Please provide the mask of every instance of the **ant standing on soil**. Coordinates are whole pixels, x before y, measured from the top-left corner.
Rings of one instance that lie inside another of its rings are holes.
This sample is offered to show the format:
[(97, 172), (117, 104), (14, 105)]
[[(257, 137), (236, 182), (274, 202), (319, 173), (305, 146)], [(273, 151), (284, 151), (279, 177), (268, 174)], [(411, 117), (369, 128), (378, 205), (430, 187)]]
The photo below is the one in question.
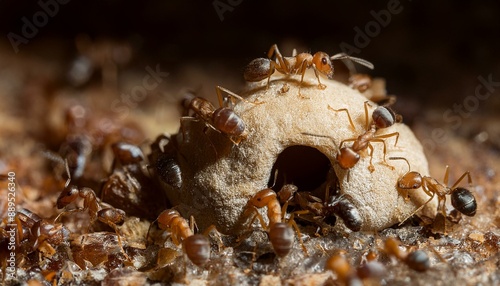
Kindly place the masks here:
[(429, 176), (423, 176), (419, 173), (414, 171), (410, 171), (411, 167), (407, 159), (402, 157), (390, 157), (389, 160), (404, 160), (408, 165), (408, 172), (403, 175), (397, 182), (397, 188), (405, 190), (416, 189), (422, 187), (422, 190), (430, 197), (429, 200), (416, 209), (413, 213), (402, 221), (400, 225), (410, 217), (419, 211), (437, 195), (438, 203), (437, 212), (434, 224), (437, 229), (443, 229), (446, 233), (445, 224), (445, 220), (447, 216), (445, 203), (446, 201), (446, 195), (450, 195), (451, 199), (451, 203), (454, 208), (461, 213), (468, 216), (473, 216), (476, 214), (477, 204), (474, 196), (467, 188), (457, 187), (462, 180), (467, 176), (469, 185), (472, 186), (472, 180), (469, 171), (465, 172), (451, 187), (448, 186), (449, 170), (449, 166), (446, 167), (443, 183), (439, 182), (435, 179)]
[[(262, 227), (265, 227), (268, 232), (270, 241), (276, 254), (280, 257), (284, 257), (291, 251), (294, 240), (294, 233), (292, 228), (286, 223), (282, 221), (286, 206), (285, 204), (283, 211), (276, 194), (271, 188), (266, 188), (256, 193), (248, 202), (244, 210), (242, 217), (247, 218), (253, 214), (254, 215), (251, 221), (250, 225), (252, 225), (255, 219), (259, 219)], [(289, 223), (294, 227), (298, 234), (299, 241), (305, 253), (307, 254), (307, 250), (303, 244), (298, 227), (292, 218)], [(267, 206), (267, 216), (269, 220), (267, 227), (263, 217), (260, 214), (257, 209), (262, 208)]]
[(328, 77), (328, 79), (332, 79), (334, 72), (332, 61), (337, 60), (347, 59), (367, 67), (373, 70), (373, 64), (365, 60), (347, 55), (348, 54), (342, 53), (336, 54), (331, 57), (327, 54), (323, 52), (317, 52), (313, 55), (309, 53), (304, 53), (296, 54), (294, 50), (292, 57), (284, 57), (280, 52), (277, 45), (273, 44), (267, 54), (268, 58), (258, 58), (251, 61), (244, 69), (244, 80), (251, 82), (256, 82), (261, 81), (267, 78), (267, 86), (269, 86), (270, 77), (274, 72), (275, 70), (286, 75), (296, 75), (300, 74), (301, 78), (299, 88), (299, 95), (300, 93), (300, 86), (302, 85), (305, 73), (307, 69), (312, 68), (318, 81), (318, 87), (323, 90), (326, 86), (321, 84), (319, 74), (320, 73)]
[[(207, 237), (201, 234), (193, 234), (194, 224), (192, 219), (191, 222), (191, 226), (186, 219), (181, 216), (179, 212), (173, 209), (167, 209), (160, 214), (156, 220), (160, 229), (165, 230), (169, 230), (171, 233), (171, 237), (174, 244), (178, 245), (182, 243), (182, 247), (185, 253), (192, 262), (199, 267), (203, 267), (210, 259), (210, 243)], [(204, 232), (207, 234), (216, 228), (212, 225)]]
[(430, 267), (430, 262), (428, 254), (424, 250), (419, 250), (413, 251), (409, 253), (401, 249), (401, 242), (395, 238), (389, 237), (385, 242), (384, 247), (384, 251), (388, 254), (393, 256), (404, 263), (410, 268), (417, 271), (422, 272), (427, 271)]

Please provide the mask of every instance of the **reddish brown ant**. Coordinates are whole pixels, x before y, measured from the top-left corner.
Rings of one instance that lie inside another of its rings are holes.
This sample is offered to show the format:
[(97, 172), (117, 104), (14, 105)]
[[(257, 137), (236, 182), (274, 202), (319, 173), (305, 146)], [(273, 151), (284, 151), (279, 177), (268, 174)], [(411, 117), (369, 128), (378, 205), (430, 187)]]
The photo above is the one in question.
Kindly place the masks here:
[[(170, 230), (172, 242), (177, 245), (182, 243), (182, 247), (185, 253), (192, 262), (199, 267), (203, 267), (210, 259), (210, 243), (208, 239), (205, 235), (193, 233), (194, 225), (191, 219), (191, 226), (186, 219), (181, 216), (179, 212), (173, 209), (167, 209), (160, 214), (156, 220), (160, 229), (165, 230)], [(210, 226), (205, 232), (205, 234), (216, 229), (214, 226)]]
[[(346, 139), (341, 141), (336, 159), (340, 167), (344, 169), (349, 169), (355, 166), (360, 158), (360, 152), (366, 149), (370, 149), (370, 160), (368, 169), (372, 172), (374, 171), (374, 167), (372, 163), (374, 149), (371, 143), (374, 142), (379, 142), (383, 144), (383, 156), (384, 163), (388, 165), (386, 161), (386, 155), (387, 151), (385, 141), (386, 138), (395, 136), (396, 138), (394, 145), (396, 147), (399, 137), (399, 132), (395, 132), (381, 135), (376, 135), (376, 132), (380, 129), (387, 128), (402, 120), (400, 116), (396, 115), (393, 111), (386, 107), (382, 106), (377, 107), (372, 114), (372, 118), (371, 125), (368, 119), (368, 100), (364, 104), (365, 113), (366, 131), (356, 138)], [(338, 112), (346, 112), (350, 124), (352, 129), (355, 130), (354, 123), (347, 108), (338, 109), (334, 109), (330, 106), (328, 106), (329, 109)], [(335, 143), (332, 138), (328, 136), (306, 133), (301, 133), (306, 135), (329, 138)], [(347, 142), (354, 142), (349, 148), (343, 145)]]
[(410, 252), (409, 253), (401, 249), (401, 242), (395, 238), (389, 237), (385, 242), (384, 249), (386, 253), (395, 257), (399, 260), (403, 262), (407, 265), (412, 269), (420, 272), (424, 272), (430, 268), (430, 262), (428, 254), (422, 250), (418, 250)]
[(292, 54), (292, 57), (284, 57), (280, 52), (277, 45), (273, 44), (267, 54), (268, 58), (258, 58), (251, 61), (244, 69), (244, 80), (251, 82), (257, 82), (268, 78), (267, 85), (269, 85), (270, 78), (275, 70), (286, 75), (296, 75), (300, 74), (301, 78), (299, 88), (299, 94), (306, 70), (312, 68), (318, 81), (318, 86), (320, 89), (324, 89), (326, 85), (321, 84), (319, 74), (322, 74), (328, 77), (328, 79), (332, 79), (334, 72), (332, 61), (347, 59), (367, 67), (373, 70), (373, 64), (365, 60), (347, 55), (348, 54), (342, 53), (336, 54), (330, 57), (329, 55), (323, 52), (317, 52), (313, 55), (309, 53)]
[(477, 204), (474, 196), (467, 188), (457, 187), (462, 180), (467, 176), (469, 185), (470, 187), (472, 184), (472, 180), (469, 171), (467, 171), (450, 187), (448, 186), (449, 170), (449, 166), (446, 166), (444, 178), (442, 183), (429, 176), (423, 176), (419, 173), (414, 171), (410, 171), (411, 167), (407, 159), (403, 157), (390, 157), (389, 160), (404, 160), (408, 165), (408, 172), (403, 175), (398, 181), (397, 184), (398, 188), (405, 190), (421, 188), (430, 197), (429, 200), (416, 209), (413, 213), (402, 221), (400, 225), (410, 217), (419, 211), (437, 195), (438, 201), (436, 220), (438, 220), (437, 224), (442, 224), (443, 229), (445, 225), (444, 222), (447, 216), (445, 203), (446, 201), (446, 195), (450, 195), (451, 199), (451, 203), (454, 208), (461, 213), (468, 216), (473, 216), (476, 214)]
[(56, 206), (59, 210), (65, 208), (72, 203), (75, 203), (79, 198), (83, 198), (83, 208), (76, 208), (62, 212), (53, 220), (56, 221), (65, 213), (84, 211), (87, 210), (90, 218), (90, 224), (92, 224), (97, 220), (98, 220), (108, 225), (114, 229), (117, 235), (120, 247), (124, 255), (129, 259), (123, 248), (121, 238), (117, 226), (123, 223), (125, 218), (125, 211), (108, 206), (105, 208), (101, 208), (101, 203), (92, 189), (87, 187), (79, 188), (77, 186), (70, 184), (71, 181), (71, 177), (68, 166), (66, 161), (66, 170), (68, 175), (68, 179), (63, 190), (57, 199)]
[[(204, 121), (207, 125), (209, 127), (216, 131), (226, 135), (236, 145), (247, 136), (246, 126), (244, 122), (228, 105), (228, 96), (223, 96), (222, 91), (229, 95), (229, 98), (236, 98), (240, 100), (254, 104), (261, 104), (261, 102), (249, 102), (240, 96), (229, 90), (220, 86), (216, 86), (216, 90), (218, 97), (220, 107), (217, 109), (207, 100), (201, 97), (197, 97), (192, 95), (183, 100), (183, 104), (186, 109), (191, 110), (195, 113), (197, 117)], [(233, 101), (229, 100), (232, 104)]]
[[(294, 239), (293, 229), (286, 223), (282, 222), (284, 212), (283, 211), (276, 194), (272, 189), (266, 188), (256, 193), (248, 202), (244, 210), (242, 217), (246, 218), (254, 215), (250, 224), (251, 225), (256, 218), (260, 220), (261, 226), (265, 228), (268, 232), (270, 241), (276, 254), (280, 257), (286, 256), (291, 250), (293, 245)], [(307, 250), (303, 244), (298, 227), (292, 218), (289, 222), (295, 229), (298, 235), (299, 241), (305, 253), (307, 254)], [(267, 225), (257, 209), (267, 207), (267, 216), (269, 220), (269, 224)]]
[(378, 279), (383, 276), (386, 271), (385, 267), (380, 263), (376, 261), (369, 261), (363, 264), (357, 268), (353, 268), (345, 256), (345, 252), (342, 251), (333, 255), (326, 261), (325, 268), (337, 274), (337, 279), (345, 285), (364, 285), (363, 280), (370, 279)]
[(47, 220), (42, 218), (29, 210), (22, 208), (17, 213), (16, 218), (18, 237), (18, 244), (26, 243), (29, 248), (28, 253), (37, 250), (42, 250), (50, 255), (56, 254), (54, 247), (62, 243), (68, 239), (69, 233), (67, 229), (61, 224), (55, 224), (51, 223)]

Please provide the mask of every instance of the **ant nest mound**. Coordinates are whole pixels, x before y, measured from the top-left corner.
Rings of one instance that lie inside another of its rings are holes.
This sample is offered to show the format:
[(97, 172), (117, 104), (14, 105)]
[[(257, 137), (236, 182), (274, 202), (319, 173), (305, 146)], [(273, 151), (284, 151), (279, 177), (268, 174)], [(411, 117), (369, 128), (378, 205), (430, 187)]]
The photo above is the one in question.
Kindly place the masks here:
[[(387, 163), (384, 163), (383, 142), (372, 142), (373, 150), (372, 164), (374, 168), (370, 171), (370, 149), (360, 151), (360, 160), (350, 170), (342, 169), (336, 161), (338, 146), (343, 140), (356, 138), (366, 131), (365, 112), (364, 106), (367, 98), (357, 91), (340, 82), (322, 79), (325, 89), (319, 88), (317, 80), (313, 73), (306, 73), (299, 95), (299, 82), (296, 78), (277, 75), (273, 76), (267, 89), (265, 81), (248, 85), (240, 95), (250, 102), (238, 101), (233, 110), (245, 122), (247, 135), (237, 146), (225, 135), (206, 127), (206, 123), (201, 120), (183, 120), (178, 134), (173, 135), (167, 146), (162, 147), (168, 159), (167, 170), (162, 182), (171, 202), (185, 217), (194, 216), (199, 227), (203, 229), (213, 224), (223, 233), (234, 233), (244, 231), (248, 226), (241, 223), (246, 219), (241, 217), (246, 204), (253, 195), (264, 188), (271, 187), (277, 191), (286, 183), (292, 183), (298, 186), (298, 191), (311, 191), (322, 200), (327, 185), (336, 184), (339, 193), (350, 200), (358, 209), (363, 220), (362, 231), (380, 230), (403, 221), (430, 198), (421, 189), (411, 190), (406, 194), (396, 188), (398, 179), (408, 171), (408, 165), (402, 160), (389, 160), (389, 157), (405, 157), (413, 170), (428, 176), (428, 164), (421, 145), (409, 128), (401, 122), (377, 131), (375, 136), (399, 132), (399, 140), (394, 147), (396, 136), (385, 139)], [(435, 217), (436, 200), (432, 200), (418, 213), (431, 217)], [(336, 112), (331, 109), (348, 109), (356, 130), (352, 129), (346, 112)], [(377, 104), (370, 102), (368, 107), (369, 121)], [(333, 167), (335, 178), (328, 174)], [(344, 145), (351, 146), (351, 140)], [(174, 180), (168, 180), (173, 176), (178, 178)]]

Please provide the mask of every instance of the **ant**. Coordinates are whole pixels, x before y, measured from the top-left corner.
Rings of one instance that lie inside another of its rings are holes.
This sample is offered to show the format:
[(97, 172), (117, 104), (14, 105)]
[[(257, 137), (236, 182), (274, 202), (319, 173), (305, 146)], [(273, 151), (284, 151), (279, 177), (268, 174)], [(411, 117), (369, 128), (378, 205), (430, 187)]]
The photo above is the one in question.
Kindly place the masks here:
[(232, 142), (237, 146), (247, 135), (246, 126), (244, 122), (233, 110), (233, 109), (227, 106), (227, 102), (228, 96), (222, 96), (223, 91), (231, 97), (253, 104), (260, 104), (263, 102), (249, 102), (240, 96), (229, 90), (220, 86), (216, 86), (216, 92), (218, 96), (220, 107), (217, 109), (207, 100), (201, 97), (194, 96), (191, 94), (183, 100), (183, 105), (187, 110), (191, 110), (201, 119), (207, 124), (207, 126), (220, 133), (227, 135)]
[(408, 267), (414, 270), (421, 272), (427, 271), (430, 267), (430, 260), (428, 255), (425, 251), (421, 250), (416, 250), (409, 253), (401, 249), (401, 242), (395, 238), (390, 237), (385, 241), (384, 248), (386, 253), (395, 257), (399, 260), (403, 262), (408, 265)]
[(59, 210), (65, 208), (72, 203), (76, 202), (79, 198), (83, 198), (83, 208), (77, 208), (61, 212), (54, 220), (55, 223), (64, 214), (72, 212), (78, 212), (87, 210), (90, 218), (90, 224), (93, 224), (97, 220), (101, 221), (114, 229), (117, 235), (120, 248), (127, 259), (129, 259), (123, 248), (121, 238), (117, 226), (123, 224), (126, 215), (124, 211), (109, 206), (105, 208), (101, 208), (101, 203), (92, 189), (87, 187), (79, 188), (76, 185), (70, 184), (71, 178), (68, 165), (66, 160), (66, 170), (68, 177), (63, 190), (56, 201), (56, 206)]
[[(284, 185), (282, 189), (278, 192), (279, 201), (284, 204), (283, 210), (286, 209), (289, 203), (294, 203), (300, 206), (301, 210), (295, 211), (292, 213), (303, 219), (302, 215), (313, 214), (313, 221), (323, 229), (325, 226), (322, 220), (339, 217), (343, 220), (346, 227), (355, 232), (360, 231), (363, 223), (363, 220), (358, 210), (354, 204), (343, 195), (338, 196), (334, 195), (329, 195), (331, 185), (327, 183), (324, 201), (312, 195), (308, 192), (298, 192), (297, 186), (291, 185)], [(337, 189), (335, 193), (338, 193), (338, 187)]]
[(182, 187), (182, 172), (179, 161), (177, 158), (178, 150), (174, 140), (162, 133), (151, 145), (151, 152), (149, 156), (149, 160), (154, 167), (153, 168), (154, 176), (158, 177), (161, 181), (174, 188), (179, 189)]
[(397, 187), (404, 190), (415, 189), (422, 187), (422, 189), (430, 198), (410, 215), (401, 222), (400, 225), (410, 217), (419, 211), (437, 195), (438, 203), (436, 219), (443, 222), (446, 217), (446, 208), (445, 204), (446, 200), (446, 195), (450, 195), (451, 199), (451, 203), (454, 209), (467, 216), (473, 216), (476, 214), (477, 204), (474, 196), (468, 189), (457, 186), (467, 175), (469, 186), (473, 185), (469, 170), (467, 171), (450, 187), (448, 186), (449, 170), (449, 166), (446, 166), (443, 183), (438, 182), (437, 180), (429, 176), (423, 176), (419, 173), (415, 171), (410, 171), (411, 167), (407, 159), (403, 157), (390, 157), (389, 160), (404, 160), (408, 166), (408, 172), (403, 175), (397, 182)]
[[(190, 225), (186, 219), (182, 217), (178, 211), (173, 209), (167, 209), (160, 214), (156, 220), (160, 229), (163, 230), (170, 230), (173, 243), (177, 245), (182, 243), (182, 247), (185, 253), (192, 262), (199, 267), (203, 267), (210, 259), (210, 243), (208, 238), (204, 236), (216, 228), (212, 225), (205, 231), (205, 235), (199, 234), (194, 234), (193, 231), (194, 227), (193, 218)], [(149, 236), (149, 229), (148, 234)]]
[(27, 209), (22, 208), (18, 211), (15, 219), (17, 226), (18, 240), (18, 244), (22, 244), (26, 243), (30, 249), (28, 253), (36, 250), (40, 250), (51, 255), (57, 253), (53, 246), (59, 245), (68, 239), (69, 231), (61, 224), (53, 224)]
[(341, 251), (333, 255), (326, 261), (325, 268), (337, 274), (337, 278), (345, 285), (364, 285), (363, 280), (370, 279), (379, 279), (385, 274), (386, 270), (384, 266), (380, 262), (374, 261), (369, 261), (364, 263), (357, 268), (353, 268), (350, 264), (345, 256), (345, 251)]
[[(381, 129), (387, 128), (402, 121), (401, 116), (395, 114), (389, 107), (379, 106), (373, 111), (371, 124), (369, 123), (368, 116), (368, 109), (369, 103), (365, 100), (364, 107), (365, 113), (366, 131), (356, 138), (346, 139), (341, 141), (336, 159), (337, 162), (342, 169), (349, 169), (355, 166), (360, 158), (360, 152), (367, 149), (370, 149), (370, 160), (368, 168), (372, 173), (375, 169), (372, 163), (374, 149), (371, 143), (374, 142), (379, 142), (383, 144), (384, 163), (388, 165), (386, 161), (386, 155), (387, 151), (385, 141), (385, 139), (395, 136), (396, 138), (394, 145), (396, 147), (399, 137), (399, 132), (395, 132), (381, 135), (376, 135), (376, 132)], [(347, 108), (338, 109), (334, 109), (330, 106), (328, 106), (329, 109), (336, 112), (346, 112), (351, 128), (355, 131), (355, 127), (353, 121)], [(301, 134), (312, 136), (330, 138), (335, 143), (330, 136), (320, 135), (308, 133), (303, 133)], [(350, 147), (343, 146), (347, 142), (354, 142)]]
[[(266, 188), (258, 192), (248, 201), (243, 213), (244, 218), (250, 217), (251, 214), (254, 214), (250, 224), (251, 226), (256, 218), (258, 218), (260, 222), (261, 226), (265, 227), (268, 232), (270, 241), (276, 254), (280, 257), (284, 257), (291, 251), (294, 240), (294, 236), (293, 229), (286, 223), (282, 222), (284, 210), (286, 210), (286, 206), (284, 206), (283, 211), (275, 191), (270, 188)], [(307, 255), (307, 250), (303, 244), (298, 227), (292, 218), (289, 223), (294, 227), (298, 234), (298, 237), (304, 251)], [(266, 226), (264, 219), (257, 210), (267, 206), (267, 216), (269, 220), (269, 224)]]
[(273, 44), (267, 54), (268, 58), (258, 58), (251, 61), (244, 69), (244, 80), (251, 82), (256, 82), (261, 81), (267, 78), (267, 86), (269, 86), (270, 78), (275, 70), (286, 75), (301, 75), (301, 79), (299, 87), (299, 95), (300, 93), (300, 85), (302, 85), (305, 73), (307, 69), (312, 68), (318, 81), (318, 88), (323, 89), (327, 87), (320, 82), (319, 72), (329, 79), (333, 79), (334, 69), (331, 61), (347, 59), (372, 69), (374, 68), (373, 64), (365, 60), (347, 55), (348, 54), (342, 53), (336, 54), (331, 57), (327, 54), (323, 52), (317, 52), (313, 55), (309, 53), (304, 53), (296, 54), (295, 49), (292, 57), (284, 57), (280, 52), (277, 45)]

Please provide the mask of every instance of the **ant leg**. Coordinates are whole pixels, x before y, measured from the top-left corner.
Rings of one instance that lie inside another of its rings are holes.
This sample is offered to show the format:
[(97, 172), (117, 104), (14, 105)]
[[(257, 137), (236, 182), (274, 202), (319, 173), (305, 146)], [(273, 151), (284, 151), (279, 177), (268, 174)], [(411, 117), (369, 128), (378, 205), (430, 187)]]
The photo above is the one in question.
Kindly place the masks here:
[(373, 138), (380, 139), (384, 139), (392, 137), (396, 136), (394, 137), (396, 137), (394, 145), (395, 148), (397, 144), (399, 139), (399, 132), (393, 132), (393, 133), (378, 135)]
[(288, 224), (292, 226), (296, 232), (297, 233), (297, 237), (302, 248), (306, 256), (309, 256), (307, 249), (305, 246), (301, 237), (301, 233), (299, 228), (298, 227), (298, 226), (293, 218), (293, 213), (292, 216), (289, 220)]
[(342, 141), (341, 142), (339, 146), (339, 149), (341, 149), (345, 142), (353, 142), (357, 140), (356, 138), (352, 138), (350, 139), (346, 139)]
[(268, 57), (269, 59), (273, 59), (272, 56), (275, 55), (275, 58), (278, 60), (280, 67), (279, 67), (285, 74), (289, 74), (290, 73), (290, 69), (286, 63), (285, 62), (283, 57), (278, 48), (277, 44), (273, 44), (268, 52)]
[(346, 112), (346, 113), (348, 117), (349, 122), (353, 131), (356, 131), (354, 124), (351, 117), (348, 109), (347, 108), (337, 109), (332, 108), (329, 104), (328, 106), (328, 110), (329, 109), (336, 112)]
[(428, 203), (433, 199), (436, 194), (436, 192), (432, 192), (428, 189), (426, 181), (423, 181), (422, 188), (422, 189), (426, 194), (430, 196), (430, 199), (423, 204), (408, 216), (402, 221), (400, 222), (398, 226), (400, 226), (408, 219), (419, 211)]
[[(304, 99), (310, 99), (310, 98), (303, 96), (300, 91), (302, 86), (304, 77), (306, 70), (306, 60), (302, 61), (300, 69), (297, 71), (301, 73), (301, 79), (299, 85), (299, 96)], [(319, 78), (317, 72), (315, 71), (316, 76), (318, 79), (319, 82)]]
[[(372, 139), (371, 138), (370, 142), (378, 142), (383, 144), (383, 163), (387, 166), (393, 170), (394, 170), (394, 166), (391, 165), (387, 163), (386, 158), (387, 151), (386, 144), (385, 140), (377, 137)], [(368, 146), (371, 146), (371, 143), (368, 143)]]
[[(222, 93), (223, 92), (227, 93), (230, 97), (236, 98), (247, 103), (254, 104), (262, 104), (265, 102), (252, 102), (247, 100), (233, 92), (221, 86), (216, 86), (216, 91), (218, 98), (220, 107), (229, 107), (223, 102), (225, 102), (224, 99), (228, 97), (228, 96), (223, 96)], [(232, 100), (231, 99), (231, 103), (234, 104)], [(231, 108), (233, 107), (232, 105)]]
[(127, 261), (131, 261), (130, 257), (128, 256), (123, 247), (123, 245), (122, 241), (121, 236), (117, 227), (116, 224), (110, 222), (106, 223), (106, 224), (110, 226), (114, 229), (117, 236), (118, 243), (121, 251), (124, 255)]
[[(470, 187), (472, 184), (472, 178), (471, 180), (470, 172), (468, 171), (466, 171), (455, 183), (450, 189), (455, 189), (455, 188), (464, 178), (466, 175), (468, 178), (468, 182)], [(447, 185), (446, 182), (445, 184)]]
[(450, 166), (446, 165), (445, 170), (445, 174), (443, 180), (445, 186), (448, 186), (449, 174), (449, 167)]
[(368, 109), (368, 105), (369, 106), (371, 107), (371, 106), (368, 101), (365, 101), (364, 103), (365, 119), (365, 130), (368, 130), (369, 128)]
[[(372, 163), (373, 157), (374, 148), (372, 144), (369, 141), (368, 146), (369, 150), (370, 148), (370, 154), (369, 152), (370, 159), (368, 168), (371, 173), (373, 173), (375, 169)], [(384, 145), (384, 153), (385, 151), (385, 143)]]

